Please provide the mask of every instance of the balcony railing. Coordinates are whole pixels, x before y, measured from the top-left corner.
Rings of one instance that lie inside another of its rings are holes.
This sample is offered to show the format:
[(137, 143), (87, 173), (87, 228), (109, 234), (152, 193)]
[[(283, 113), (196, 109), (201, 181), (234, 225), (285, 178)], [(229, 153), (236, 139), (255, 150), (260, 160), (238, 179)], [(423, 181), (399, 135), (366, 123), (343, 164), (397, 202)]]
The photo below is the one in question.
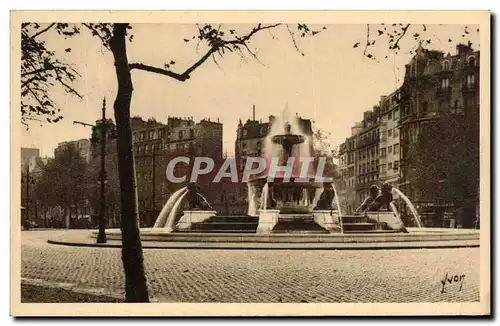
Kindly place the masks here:
[(357, 148), (360, 148), (371, 145), (376, 144), (379, 142), (379, 138), (378, 137), (374, 137), (372, 138), (366, 139), (362, 141), (359, 141), (357, 145)]
[(467, 83), (462, 85), (462, 91), (466, 92), (469, 91), (477, 91), (479, 88), (479, 84), (475, 82), (473, 83)]
[(441, 87), (436, 90), (436, 95), (439, 96), (450, 96), (451, 94), (451, 87), (448, 86), (448, 87), (443, 88)]

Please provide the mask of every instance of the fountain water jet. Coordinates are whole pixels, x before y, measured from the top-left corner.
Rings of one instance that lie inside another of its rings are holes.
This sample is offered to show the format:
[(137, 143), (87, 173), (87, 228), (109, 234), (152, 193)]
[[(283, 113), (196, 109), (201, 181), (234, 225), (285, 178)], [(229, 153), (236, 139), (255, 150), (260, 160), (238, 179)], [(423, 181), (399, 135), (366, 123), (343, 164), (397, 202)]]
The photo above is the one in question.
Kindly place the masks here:
[(179, 199), (183, 194), (187, 192), (187, 187), (183, 187), (174, 192), (167, 201), (157, 218), (153, 227), (156, 228), (161, 228), (165, 227), (166, 224), (169, 216), (173, 208)]
[[(331, 185), (333, 189), (335, 194), (334, 199), (334, 201), (337, 207), (338, 215), (341, 216), (342, 216), (340, 203), (338, 193), (336, 188), (333, 182), (332, 181)], [(332, 203), (332, 208), (333, 206), (333, 201)]]
[(423, 223), (422, 223), (417, 211), (413, 204), (403, 192), (402, 192), (397, 188), (393, 187), (392, 190), (394, 192), (402, 198), (410, 209), (413, 215), (418, 227), (421, 228), (423, 227)]
[(267, 210), (267, 202), (269, 194), (269, 188), (268, 183), (265, 183), (265, 184), (262, 190), (261, 199), (261, 204), (260, 209), (263, 210)]
[(186, 189), (175, 203), (172, 210), (170, 211), (165, 227), (165, 231), (168, 232), (172, 232), (174, 228), (174, 225), (177, 214), (178, 215), (181, 203), (188, 193)]
[(250, 183), (247, 183), (248, 197), (248, 209), (247, 214), (250, 216), (256, 216), (258, 215), (255, 201), (256, 198), (254, 197), (256, 196), (254, 187), (252, 187)]

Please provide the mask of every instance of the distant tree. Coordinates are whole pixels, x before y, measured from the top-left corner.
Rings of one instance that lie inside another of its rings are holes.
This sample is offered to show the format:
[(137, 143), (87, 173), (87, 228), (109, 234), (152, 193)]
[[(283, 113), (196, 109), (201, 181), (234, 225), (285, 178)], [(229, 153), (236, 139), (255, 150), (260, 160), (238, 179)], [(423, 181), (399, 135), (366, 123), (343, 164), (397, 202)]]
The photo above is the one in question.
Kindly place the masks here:
[(409, 172), (416, 179), (417, 187), (420, 191), (420, 197), (424, 200), (436, 199), (440, 204), (448, 204), (452, 203), (457, 207), (468, 207), (475, 205), (479, 184), (479, 144), (478, 131), (471, 122), (462, 115), (443, 112), (437, 117), (423, 124), (416, 140), (409, 150), (408, 165), (418, 167), (414, 170)]
[(337, 158), (337, 152), (333, 145), (332, 137), (331, 132), (326, 131), (320, 128), (315, 128), (313, 135), (313, 149), (316, 155), (327, 155), (332, 157)]
[(338, 180), (340, 176), (339, 174), (337, 161), (338, 159), (337, 149), (333, 147), (333, 142), (331, 137), (331, 133), (324, 130), (320, 128), (315, 128), (312, 139), (313, 141), (313, 156), (317, 158), (322, 157), (326, 157), (326, 163), (324, 173), (324, 177), (331, 177), (335, 179), (333, 180)]
[(84, 158), (81, 156), (75, 146), (69, 146), (63, 150), (52, 160), (45, 165), (41, 167), (41, 174), (35, 186), (35, 190), (37, 194), (37, 199), (41, 201), (42, 205), (49, 207), (59, 205), (65, 208), (68, 214), (71, 214), (71, 207), (74, 206), (78, 211), (78, 207), (82, 207), (87, 199), (88, 189), (87, 171), (88, 165)]

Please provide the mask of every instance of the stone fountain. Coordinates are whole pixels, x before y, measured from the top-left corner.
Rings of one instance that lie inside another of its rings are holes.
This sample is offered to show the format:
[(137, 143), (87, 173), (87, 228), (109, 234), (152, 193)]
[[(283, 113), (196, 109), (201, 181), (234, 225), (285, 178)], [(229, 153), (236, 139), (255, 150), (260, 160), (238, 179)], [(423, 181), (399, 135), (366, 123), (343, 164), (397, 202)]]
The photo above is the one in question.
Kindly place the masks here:
[[(388, 209), (362, 212), (351, 215), (342, 214), (336, 189), (334, 183), (321, 181), (316, 178), (317, 166), (311, 163), (304, 176), (299, 162), (295, 159), (290, 175), (280, 171), (269, 178), (271, 174), (268, 169), (250, 178), (247, 184), (248, 190), (248, 214), (241, 216), (227, 216), (219, 214), (214, 210), (194, 184), (189, 184), (173, 193), (168, 199), (152, 228), (141, 228), (141, 239), (145, 241), (163, 241), (177, 244), (181, 242), (190, 243), (203, 242), (206, 247), (224, 248), (227, 243), (229, 248), (239, 247), (244, 248), (264, 246), (273, 247), (272, 243), (279, 243), (281, 248), (287, 247), (294, 248), (301, 243), (308, 243), (308, 247), (328, 248), (365, 247), (376, 242), (375, 248), (422, 248), (427, 241), (429, 246), (448, 246), (451, 240), (460, 241), (459, 246), (477, 245), (479, 237), (478, 231), (465, 231), (461, 232), (451, 229), (434, 229), (424, 228), (413, 206), (407, 197), (396, 188), (392, 188), (392, 193), (403, 199), (410, 207), (419, 228), (406, 228), (392, 202), (387, 203)], [(289, 158), (311, 157), (312, 148), (310, 136), (303, 133), (295, 117), (290, 118), (284, 115), (274, 120), (264, 143), (263, 157), (268, 163), (277, 158), (281, 166), (286, 165)], [(106, 230), (110, 239), (119, 239), (121, 235), (119, 229)]]

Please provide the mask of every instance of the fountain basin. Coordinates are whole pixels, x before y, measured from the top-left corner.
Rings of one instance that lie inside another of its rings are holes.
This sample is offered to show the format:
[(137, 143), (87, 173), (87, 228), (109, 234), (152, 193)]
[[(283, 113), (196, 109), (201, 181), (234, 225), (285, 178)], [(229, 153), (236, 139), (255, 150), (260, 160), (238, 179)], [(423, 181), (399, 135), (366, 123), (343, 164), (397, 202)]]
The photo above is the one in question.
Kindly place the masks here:
[(176, 226), (176, 230), (185, 230), (190, 229), (193, 224), (197, 223), (201, 223), (208, 220), (210, 217), (215, 216), (218, 212), (211, 210), (185, 210), (182, 216)]
[(275, 227), (278, 222), (280, 210), (267, 209), (263, 209), (259, 211), (259, 223), (256, 232), (258, 234), (266, 234), (271, 233), (272, 229)]
[[(362, 249), (401, 249), (434, 248), (469, 247), (479, 247), (480, 230), (464, 229), (424, 228), (408, 228), (409, 233), (348, 234), (337, 233), (315, 234), (288, 234), (284, 233), (258, 234), (214, 233), (210, 234), (202, 233), (168, 233), (161, 229), (145, 228), (140, 230), (144, 248), (182, 248), (187, 249), (191, 248), (222, 249), (347, 249), (351, 250)], [(121, 233), (119, 229), (108, 229), (106, 231), (110, 245), (117, 247), (121, 246)], [(98, 231), (94, 231), (89, 242), (95, 245), (95, 239)], [(71, 244), (60, 239), (52, 243)]]
[(392, 212), (367, 212), (368, 217), (372, 220), (376, 221), (378, 223), (382, 223), (386, 224), (389, 229), (394, 230), (401, 230), (405, 228), (404, 224), (402, 222), (397, 216), (397, 215)]
[(330, 232), (342, 232), (338, 211), (332, 210), (315, 210), (312, 212), (313, 216), (314, 222)]

